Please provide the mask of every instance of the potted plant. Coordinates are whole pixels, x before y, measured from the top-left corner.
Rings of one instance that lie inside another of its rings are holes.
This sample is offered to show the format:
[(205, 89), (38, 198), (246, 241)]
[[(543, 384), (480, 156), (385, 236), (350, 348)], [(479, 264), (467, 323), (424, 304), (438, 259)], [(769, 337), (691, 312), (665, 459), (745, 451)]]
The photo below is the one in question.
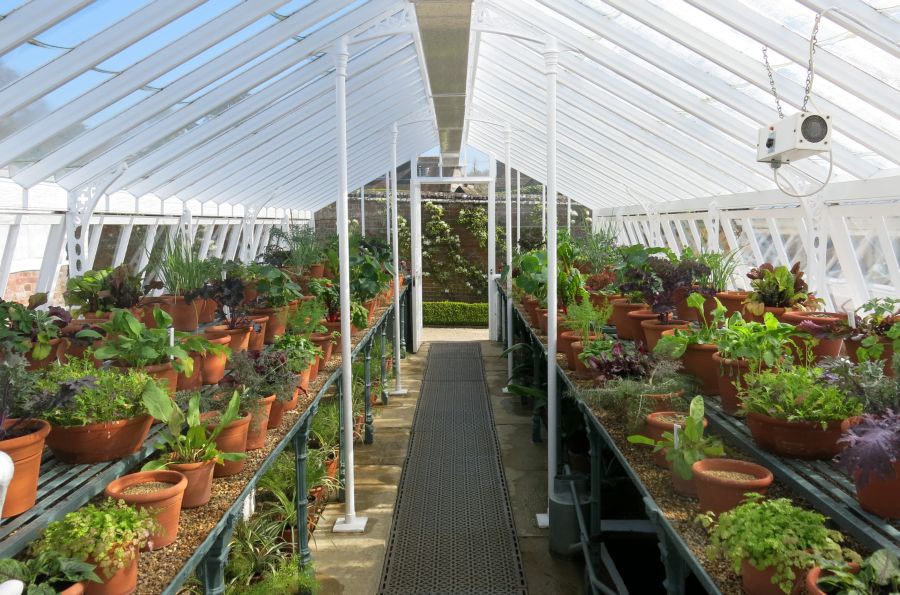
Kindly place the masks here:
[(530, 317), (531, 326), (539, 329), (540, 319), (538, 310), (541, 305), (546, 303), (547, 287), (547, 261), (546, 252), (537, 250), (519, 253), (514, 261), (512, 273), (515, 286), (532, 298), (526, 300), (525, 305)]
[(194, 303), (192, 292), (200, 288), (211, 277), (210, 263), (200, 259), (192, 247), (190, 238), (181, 229), (171, 235), (158, 251), (150, 255), (148, 270), (155, 272), (162, 284), (171, 293), (146, 301), (148, 308), (145, 323), (152, 327), (156, 321), (151, 311), (155, 307), (160, 307), (172, 317), (175, 329), (179, 331), (192, 332), (198, 328), (200, 303)]
[(586, 338), (582, 340), (573, 342), (570, 347), (575, 359), (575, 366), (574, 370), (576, 377), (589, 379), (597, 376), (596, 369), (589, 364), (592, 360), (606, 357), (612, 348), (613, 349), (617, 342), (601, 333), (597, 335), (590, 335)]
[(319, 299), (311, 299), (302, 301), (297, 311), (292, 314), (288, 322), (286, 334), (297, 334), (309, 337), (310, 341), (320, 349), (321, 355), (315, 359), (311, 365), (310, 378), (315, 378), (320, 364), (325, 367), (330, 359), (335, 342), (334, 334), (323, 323), (326, 317), (327, 309)]
[(688, 414), (684, 418), (684, 423), (674, 425), (672, 431), (665, 431), (660, 439), (656, 440), (642, 435), (631, 435), (626, 439), (631, 443), (652, 446), (655, 453), (664, 452), (666, 461), (670, 464), (672, 482), (676, 492), (688, 496), (697, 496), (694, 480), (693, 464), (709, 457), (720, 457), (724, 455), (723, 445), (718, 438), (704, 435), (705, 424), (703, 396), (695, 396), (691, 401)]
[(28, 362), (29, 370), (44, 368), (57, 358), (57, 352), (60, 346), (60, 331), (71, 322), (71, 316), (63, 308), (51, 307), (46, 311), (36, 309), (41, 305), (45, 304), (47, 300), (46, 294), (36, 294), (31, 296), (27, 307), (19, 303), (0, 300), (0, 347), (3, 353), (17, 352), (24, 354)]
[(154, 418), (165, 424), (166, 428), (156, 446), (163, 456), (144, 465), (142, 471), (154, 471), (168, 469), (182, 473), (187, 481), (181, 504), (181, 508), (195, 508), (205, 505), (210, 499), (215, 464), (227, 461), (239, 461), (245, 458), (244, 452), (223, 452), (218, 449), (216, 441), (224, 429), (240, 418), (240, 398), (238, 392), (234, 392), (224, 411), (216, 417), (214, 426), (210, 429), (207, 423), (201, 419), (200, 407), (201, 395), (194, 392), (189, 399), (186, 413), (171, 399), (158, 392), (145, 395), (145, 406)]
[(256, 300), (256, 307), (251, 310), (255, 314), (269, 316), (265, 333), (265, 344), (271, 344), (276, 336), (284, 333), (288, 315), (288, 307), (292, 302), (300, 297), (300, 288), (283, 272), (273, 266), (263, 265), (258, 272), (259, 277), (256, 283), (256, 287), (259, 294)]
[(94, 570), (94, 566), (80, 559), (67, 557), (55, 551), (46, 551), (35, 556), (21, 560), (8, 558), (0, 559), (0, 582), (15, 580), (21, 581), (25, 586), (24, 595), (79, 595), (84, 592), (84, 581), (101, 582)]
[(286, 229), (274, 226), (270, 234), (270, 242), (266, 249), (264, 257), (265, 261), (274, 266), (288, 268), (296, 273), (310, 277), (321, 277), (324, 272), (322, 248), (317, 238), (315, 229), (311, 226), (291, 225)]
[(724, 321), (725, 309), (716, 297), (716, 306), (712, 311), (711, 316), (707, 318), (704, 306), (705, 299), (700, 293), (692, 293), (688, 298), (688, 304), (698, 312), (699, 323), (691, 322), (687, 330), (677, 329), (666, 330), (654, 349), (654, 354), (670, 358), (680, 358), (685, 370), (699, 379), (702, 394), (713, 395), (718, 392), (718, 368), (714, 365), (713, 356), (717, 350), (716, 341), (720, 327)]
[(217, 384), (225, 375), (227, 362), (231, 353), (229, 346), (231, 340), (230, 336), (207, 338), (200, 335), (176, 332), (175, 339), (190, 356), (193, 362), (191, 375), (179, 374), (177, 378), (177, 390), (194, 390), (205, 384)]
[(861, 401), (865, 412), (877, 415), (881, 415), (890, 411), (900, 411), (900, 380), (895, 376), (886, 376), (881, 361), (863, 361), (855, 363), (845, 358), (827, 358), (821, 362), (820, 366), (823, 371), (821, 378), (823, 382), (833, 385), (846, 394), (854, 397)]
[(602, 307), (598, 307), (589, 300), (583, 300), (579, 303), (572, 303), (567, 309), (562, 327), (569, 329), (562, 332), (558, 344), (559, 350), (565, 354), (570, 369), (576, 369), (576, 357), (571, 347), (574, 342), (579, 341), (583, 343), (587, 340), (596, 336), (608, 322), (612, 309), (608, 304)]
[(844, 313), (797, 311), (784, 312), (782, 318), (785, 322), (796, 326), (798, 349), (810, 352), (814, 361), (818, 362), (827, 357), (836, 357), (840, 355), (843, 345), (843, 340), (835, 331), (847, 323), (848, 314)]
[(845, 557), (840, 544), (843, 538), (839, 532), (826, 527), (826, 518), (821, 514), (798, 507), (786, 498), (766, 500), (761, 495), (750, 493), (744, 503), (714, 519), (713, 515), (700, 516), (705, 525), (711, 528), (707, 554), (712, 559), (724, 558), (736, 573), (741, 575), (743, 588), (749, 595), (790, 594), (807, 569), (813, 566), (819, 557), (839, 560)]
[(857, 498), (864, 509), (884, 518), (895, 519), (900, 518), (900, 440), (900, 414), (890, 411), (878, 416), (865, 415), (860, 423), (848, 429), (840, 441), (847, 447), (839, 454), (838, 465), (854, 478), (857, 490)]
[(874, 360), (883, 362), (886, 375), (891, 376), (895, 373), (893, 363), (894, 353), (900, 349), (900, 298), (876, 298), (867, 302), (854, 312), (853, 323), (841, 321), (834, 326), (834, 334), (843, 338), (847, 354), (853, 362), (860, 361)]
[(748, 461), (724, 458), (710, 458), (694, 462), (692, 467), (694, 483), (702, 511), (718, 515), (733, 509), (744, 501), (747, 493), (756, 493), (764, 496), (773, 481), (773, 474), (766, 468)]
[(789, 269), (785, 266), (776, 267), (769, 263), (765, 263), (747, 273), (752, 290), (747, 297), (746, 312), (760, 318), (767, 311), (771, 312), (780, 320), (785, 321), (783, 317), (786, 311), (798, 309), (803, 310), (817, 310), (820, 306), (822, 300), (816, 298), (809, 292), (807, 284), (803, 278), (804, 274), (800, 269), (800, 264), (796, 263)]
[[(298, 387), (305, 391), (308, 387), (311, 366), (322, 354), (322, 350), (318, 347), (307, 337), (295, 334), (286, 334), (278, 337), (272, 346), (273, 350), (283, 352), (287, 358), (287, 366), (290, 371), (297, 375)], [(297, 407), (297, 390), (290, 402), (284, 404), (284, 410), (291, 410)]]
[(734, 313), (716, 333), (716, 346), (718, 351), (712, 356), (715, 363), (719, 365), (718, 388), (723, 410), (733, 416), (740, 408), (739, 396), (746, 386), (745, 375), (750, 372), (759, 372), (767, 368), (777, 367), (789, 360), (792, 353), (801, 353), (802, 349), (794, 343), (794, 329), (791, 325), (778, 321), (771, 312), (765, 312), (763, 322), (744, 320), (740, 313)]
[(370, 251), (361, 250), (350, 258), (350, 284), (351, 294), (355, 300), (361, 303), (366, 307), (369, 317), (373, 316), (377, 303), (376, 298), (392, 277), (392, 273)]
[(134, 592), (137, 582), (137, 563), (140, 550), (148, 544), (151, 536), (159, 528), (150, 511), (136, 509), (121, 501), (108, 500), (99, 504), (89, 504), (76, 511), (68, 513), (60, 520), (51, 522), (46, 528), (42, 537), (30, 547), (34, 555), (38, 556), (44, 553), (54, 553), (70, 558), (83, 560), (92, 565), (102, 583), (85, 582), (85, 595), (109, 595)]
[(808, 459), (830, 459), (841, 451), (839, 439), (858, 415), (862, 414), (862, 405), (858, 399), (847, 395), (835, 386), (821, 382), (822, 370), (817, 368), (791, 367), (775, 371), (767, 370), (746, 375), (747, 388), (743, 400), (743, 406), (747, 413), (747, 424), (754, 439), (763, 449), (785, 456)]
[(603, 336), (597, 338), (597, 342), (586, 345), (584, 350), (580, 351), (576, 348), (578, 343), (573, 344), (573, 350), (578, 353), (577, 357), (589, 368), (596, 384), (600, 386), (612, 378), (623, 377), (639, 378), (649, 375), (655, 365), (656, 359), (644, 348), (643, 344), (624, 341), (616, 341)]
[(317, 278), (309, 281), (308, 286), (310, 292), (325, 307), (325, 317), (322, 323), (326, 328), (328, 332), (332, 334), (336, 349), (340, 352), (341, 346), (341, 338), (340, 334), (341, 322), (339, 291), (331, 280), (323, 278)]
[(75, 308), (79, 316), (86, 319), (99, 319), (108, 318), (112, 308), (111, 297), (108, 291), (108, 279), (112, 273), (111, 267), (103, 269), (86, 271), (82, 276), (69, 278), (66, 284), (66, 289), (63, 294), (64, 302), (71, 308)]
[(165, 548), (177, 539), (182, 499), (187, 485), (187, 477), (176, 471), (164, 470), (142, 471), (125, 475), (110, 482), (103, 492), (109, 498), (120, 500), (138, 509), (143, 509), (151, 512), (158, 528), (151, 534), (148, 546), (150, 550)]
[(265, 435), (274, 401), (279, 401), (281, 405), (280, 410), (283, 414), (283, 404), (291, 400), (297, 384), (297, 377), (288, 367), (286, 354), (280, 351), (268, 349), (258, 353), (241, 353), (234, 357), (231, 375), (237, 383), (246, 388), (259, 399), (259, 406), (255, 409), (248, 433), (247, 451), (262, 448), (265, 441)]
[(142, 445), (149, 431), (152, 420), (143, 407), (144, 394), (162, 390), (156, 381), (146, 373), (135, 369), (96, 368), (88, 358), (72, 358), (65, 364), (54, 364), (42, 372), (37, 381), (38, 389), (47, 394), (55, 393), (61, 385), (75, 385), (80, 388), (66, 401), (46, 410), (42, 417), (49, 422), (52, 428), (46, 440), (47, 445), (58, 460), (71, 464), (85, 464), (115, 460), (136, 452)]
[[(643, 303), (641, 292), (627, 289), (644, 278), (644, 270), (651, 256), (662, 254), (669, 256), (671, 252), (661, 248), (650, 248), (637, 244), (618, 248), (619, 257), (617, 261), (616, 278), (616, 287), (618, 292), (626, 296), (620, 300), (612, 300), (613, 310), (611, 319), (619, 338), (629, 340), (643, 340), (643, 332), (640, 326), (640, 319), (627, 316), (631, 311), (645, 309), (649, 306)], [(647, 317), (652, 318), (648, 313)]]
[[(260, 399), (247, 388), (228, 386), (206, 386), (200, 392), (201, 419), (209, 433), (221, 425), (221, 429), (215, 439), (215, 446), (220, 452), (244, 454), (247, 450), (247, 439), (253, 415), (260, 406)], [(245, 465), (245, 458), (230, 460), (224, 458), (214, 465), (213, 477), (227, 477), (241, 472)], [(240, 417), (228, 423), (220, 423), (221, 418), (234, 395), (238, 395)], [(180, 395), (179, 402), (182, 409), (188, 408), (193, 393)]]
[(840, 561), (821, 561), (807, 573), (805, 584), (808, 595), (893, 595), (900, 592), (900, 563), (896, 554), (887, 549), (879, 549), (859, 563)]
[(216, 304), (217, 312), (222, 319), (222, 324), (213, 325), (204, 329), (204, 333), (208, 338), (217, 339), (226, 336), (230, 338), (229, 347), (233, 354), (239, 353), (248, 349), (253, 324), (247, 314), (247, 308), (245, 304), (245, 283), (238, 277), (227, 277), (226, 279), (209, 282), (188, 295), (193, 299), (206, 299), (211, 300)]

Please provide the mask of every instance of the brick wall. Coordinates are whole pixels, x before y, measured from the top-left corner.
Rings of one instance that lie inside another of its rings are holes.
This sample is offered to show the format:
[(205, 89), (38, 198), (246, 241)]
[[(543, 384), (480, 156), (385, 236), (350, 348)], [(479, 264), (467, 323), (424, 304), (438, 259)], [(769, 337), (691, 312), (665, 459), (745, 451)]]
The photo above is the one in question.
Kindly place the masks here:
[[(27, 305), (29, 297), (36, 292), (39, 271), (35, 270), (33, 271), (22, 271), (10, 274), (9, 277), (3, 299), (7, 301), (16, 301)], [(68, 276), (68, 266), (61, 266), (55, 289), (48, 302), (52, 305), (63, 305), (63, 294)]]

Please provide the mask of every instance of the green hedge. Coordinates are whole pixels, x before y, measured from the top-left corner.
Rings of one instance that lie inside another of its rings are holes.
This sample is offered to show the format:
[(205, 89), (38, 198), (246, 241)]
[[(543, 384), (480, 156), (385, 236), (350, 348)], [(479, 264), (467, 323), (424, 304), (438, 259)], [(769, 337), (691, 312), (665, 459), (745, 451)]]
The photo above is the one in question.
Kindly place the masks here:
[(488, 323), (488, 303), (468, 303), (443, 301), (441, 302), (423, 302), (423, 309), (424, 326), (463, 327), (486, 327)]

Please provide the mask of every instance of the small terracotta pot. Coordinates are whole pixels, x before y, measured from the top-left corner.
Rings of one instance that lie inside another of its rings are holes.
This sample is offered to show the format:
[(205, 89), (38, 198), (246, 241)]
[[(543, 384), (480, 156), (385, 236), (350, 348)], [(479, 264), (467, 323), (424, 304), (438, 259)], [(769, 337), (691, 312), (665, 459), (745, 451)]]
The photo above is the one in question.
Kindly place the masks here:
[(618, 338), (635, 341), (644, 339), (639, 319), (629, 317), (627, 313), (637, 310), (646, 309), (648, 305), (641, 303), (630, 303), (624, 299), (612, 301), (613, 310), (610, 320), (615, 327)]
[(138, 570), (138, 553), (134, 552), (133, 547), (130, 555), (131, 561), (125, 567), (117, 571), (111, 576), (104, 576), (102, 571), (97, 571), (98, 576), (105, 582), (99, 583), (91, 581), (84, 581), (84, 595), (129, 595), (135, 592), (137, 586)]
[(608, 295), (600, 292), (590, 292), (590, 301), (595, 308), (600, 309), (606, 308), (608, 304), (614, 300), (622, 299), (622, 296), (615, 294)]
[(72, 584), (59, 592), (59, 595), (83, 595), (85, 591), (84, 590), (84, 585), (82, 582), (78, 582)]
[[(810, 569), (806, 575), (805, 581), (806, 595), (825, 595), (827, 594), (818, 587), (818, 581), (823, 574), (823, 571), (821, 567), (815, 566)], [(848, 563), (847, 571), (852, 574), (858, 574), (860, 570), (859, 564), (855, 563)], [(825, 570), (825, 575), (832, 574), (826, 571)]]
[(676, 308), (675, 314), (678, 319), (685, 321), (699, 321), (699, 316), (698, 311), (687, 305), (687, 300), (688, 294), (675, 304)]
[[(847, 320), (847, 313), (841, 313), (787, 311), (783, 317), (783, 321), (790, 324), (798, 325), (804, 321), (808, 321), (830, 330), (838, 324)], [(843, 338), (826, 338), (820, 339), (811, 349), (817, 363), (825, 357), (839, 357), (843, 344)], [(798, 337), (796, 340), (802, 349), (805, 349), (807, 341)]]
[(276, 398), (272, 403), (270, 412), (267, 423), (267, 429), (273, 429), (278, 427), (281, 423), (283, 419), (283, 415), (285, 411), (296, 409), (299, 397), (297, 389), (295, 390), (292, 397), (289, 401), (281, 401)]
[(276, 399), (274, 394), (259, 400), (259, 405), (253, 413), (247, 437), (247, 443), (246, 447), (247, 451), (259, 449), (265, 445), (266, 431), (268, 427), (268, 422), (273, 403)]
[[(7, 489), (6, 498), (3, 504), (2, 517), (6, 518), (18, 515), (32, 508), (36, 501), (36, 495), (40, 471), (41, 458), (46, 438), (51, 430), (50, 424), (42, 420), (30, 420), (22, 423), (21, 428), (32, 431), (28, 434), (0, 441), (0, 450), (8, 455), (12, 459), (14, 466), (14, 472)], [(11, 418), (3, 421), (2, 426), (5, 430), (20, 420)]]
[[(228, 357), (226, 353), (212, 354), (214, 353), (208, 353), (201, 358), (202, 383), (208, 385), (217, 384), (225, 376)], [(232, 336), (224, 336), (220, 337), (206, 337), (211, 342), (218, 345), (230, 345)]]
[(264, 348), (265, 342), (265, 335), (269, 317), (268, 315), (261, 315), (259, 316), (251, 316), (250, 320), (252, 324), (248, 341), (248, 350), (253, 351), (260, 351)]
[[(312, 368), (311, 365), (301, 372), (297, 374), (298, 378), (298, 387), (295, 391), (296, 395), (301, 391), (307, 391), (309, 387), (310, 377), (310, 373)], [(288, 407), (286, 406), (285, 410), (291, 410), (297, 407), (296, 401), (292, 407)]]
[(677, 399), (681, 398), (684, 393), (683, 389), (678, 391), (667, 393), (649, 393), (641, 395), (642, 397), (653, 401), (654, 405), (653, 412), (659, 412), (672, 411), (672, 402)]
[[(713, 344), (690, 344), (681, 358), (684, 371), (696, 377), (699, 381), (702, 394), (707, 395), (716, 395), (719, 391), (719, 367), (714, 363), (713, 356), (717, 351), (717, 346)], [(674, 334), (672, 329), (662, 332), (663, 336), (668, 336)]]
[(743, 359), (723, 359), (719, 353), (715, 352), (712, 357), (719, 370), (718, 379), (719, 394), (723, 411), (731, 415), (737, 413), (741, 407), (741, 400), (738, 393), (745, 385), (744, 376), (750, 371), (749, 362)]
[[(774, 568), (769, 567), (762, 570), (759, 570), (746, 560), (742, 560), (741, 571), (742, 586), (746, 595), (786, 595), (778, 585), (771, 582), (774, 575)], [(799, 569), (794, 569), (795, 583), (789, 595), (799, 595), (802, 590), (802, 586), (804, 578), (804, 573)]]
[[(641, 327), (647, 349), (652, 352), (664, 331), (668, 330), (679, 329), (687, 330), (689, 327), (686, 321), (677, 319), (673, 319), (666, 323), (659, 322), (658, 318), (654, 313), (653, 318), (643, 318), (640, 322)], [(639, 310), (628, 313), (629, 317), (635, 317), (640, 313), (645, 312), (644, 310)], [(646, 312), (653, 313), (648, 310)]]
[(547, 314), (548, 310), (543, 308), (537, 308), (538, 324), (537, 326), (541, 334), (546, 336), (548, 331), (548, 324), (549, 320)]
[[(564, 331), (561, 335), (558, 345), (559, 351), (565, 354), (568, 366), (570, 370), (576, 370), (577, 366), (576, 355), (573, 351), (572, 348), (573, 343), (581, 341), (583, 346), (583, 338), (580, 331)], [(596, 339), (596, 335), (591, 335), (589, 339)]]
[(149, 432), (153, 419), (150, 415), (142, 415), (130, 419), (82, 426), (52, 426), (49, 434), (46, 439), (46, 443), (57, 459), (67, 464), (89, 464), (116, 460), (135, 452), (141, 447)]
[(288, 307), (279, 307), (277, 308), (260, 308), (252, 310), (253, 315), (267, 315), (268, 319), (265, 331), (265, 344), (272, 344), (276, 336), (283, 335), (286, 330), (286, 324), (288, 317)]
[(829, 422), (824, 431), (819, 423), (799, 421), (793, 422), (779, 419), (749, 411), (747, 415), (747, 425), (756, 443), (765, 450), (784, 456), (805, 459), (817, 459), (826, 460), (835, 457), (844, 448), (838, 442), (842, 435), (858, 418)]
[(694, 476), (690, 479), (685, 479), (679, 476), (674, 470), (670, 462), (666, 461), (670, 470), (670, 478), (674, 491), (680, 495), (693, 498), (697, 498), (697, 490)]
[(214, 300), (206, 298), (195, 298), (194, 302), (198, 302), (198, 322), (201, 324), (207, 324), (214, 321), (217, 308), (217, 304)]
[(203, 358), (200, 354), (194, 353), (190, 353), (193, 364), (192, 374), (189, 376), (182, 373), (177, 373), (177, 390), (179, 391), (199, 389), (202, 384), (202, 366)]
[(157, 298), (148, 299), (144, 304), (144, 323), (149, 328), (157, 328), (153, 314), (154, 307), (158, 307), (169, 314), (173, 320), (173, 326), (177, 331), (190, 332), (196, 331), (199, 325), (199, 319), (198, 315), (202, 305), (195, 300), (190, 303), (185, 302), (184, 296), (164, 295)]
[(233, 355), (247, 351), (249, 343), (251, 330), (249, 326), (244, 326), (232, 329), (225, 325), (216, 325), (208, 327), (204, 331), (204, 335), (208, 340), (218, 339), (226, 336), (230, 337), (229, 346)]
[(310, 278), (321, 278), (324, 274), (325, 265), (322, 263), (310, 264), (306, 275)]
[(571, 344), (571, 350), (573, 354), (575, 366), (574, 369), (574, 375), (579, 378), (585, 378), (583, 379), (593, 378), (595, 374), (591, 368), (579, 357), (583, 350), (583, 343), (580, 341), (576, 341)]
[[(884, 362), (884, 371), (885, 375), (893, 377), (894, 373), (892, 364), (893, 356), (893, 350), (892, 341), (887, 338), (882, 338), (881, 342), (883, 346), (883, 350), (881, 358)], [(859, 342), (848, 338), (844, 343), (847, 355), (852, 362), (858, 363), (857, 349), (861, 346)]]
[(329, 321), (326, 320), (321, 323), (328, 329), (328, 334), (334, 337), (334, 340), (332, 353), (336, 351), (340, 352), (342, 344), (341, 331), (341, 320)]
[[(734, 508), (744, 501), (746, 493), (752, 492), (764, 495), (773, 480), (773, 474), (766, 468), (751, 462), (724, 458), (708, 458), (694, 463), (692, 467), (696, 491), (700, 501), (700, 509), (705, 512), (710, 511), (718, 515)], [(755, 479), (740, 480), (710, 475), (709, 471), (734, 472), (749, 475)]]
[(529, 319), (531, 327), (535, 328), (539, 328), (540, 320), (538, 311), (540, 304), (539, 300), (528, 295), (525, 299), (524, 303)]
[(870, 473), (866, 485), (861, 487), (859, 480), (859, 473), (856, 473), (856, 478), (857, 497), (863, 509), (886, 519), (900, 519), (900, 460), (893, 462), (893, 476), (881, 477), (876, 473)]
[(727, 311), (727, 316), (731, 316), (734, 312), (739, 312), (745, 320), (749, 320), (744, 303), (749, 298), (749, 292), (741, 291), (726, 291), (716, 293), (715, 297), (719, 299)]
[[(674, 429), (675, 422), (665, 419), (675, 417), (685, 420), (687, 416), (685, 412), (663, 411), (650, 413), (645, 419), (645, 426), (643, 434), (655, 441), (661, 440), (664, 432), (672, 432)], [(669, 465), (665, 458), (665, 451), (661, 450), (653, 454), (654, 458), (654, 463), (661, 468), (667, 469)], [(705, 429), (708, 425), (708, 421), (704, 417), (703, 424)]]
[(319, 370), (325, 366), (322, 363), (322, 358), (318, 355), (310, 366), (310, 379), (314, 379), (318, 376)]
[(174, 368), (171, 362), (164, 363), (152, 365), (141, 368), (135, 368), (138, 370), (144, 372), (156, 380), (160, 381), (160, 386), (164, 388), (173, 397), (177, 391), (178, 377), (178, 373)]
[(167, 468), (180, 473), (186, 478), (187, 482), (180, 508), (196, 508), (207, 504), (211, 497), (211, 490), (215, 465), (215, 460), (210, 459), (199, 463), (170, 463)]
[(368, 311), (369, 315), (369, 319), (370, 323), (373, 321), (376, 309), (378, 305), (378, 300), (376, 299), (365, 301), (364, 306)]
[[(179, 472), (171, 470), (140, 471), (126, 475), (114, 480), (108, 484), (104, 492), (107, 497), (119, 499), (140, 509), (147, 509), (152, 511), (161, 528), (151, 536), (151, 542), (149, 546), (151, 550), (160, 549), (173, 543), (177, 538), (181, 507), (183, 496), (188, 484), (187, 478)], [(155, 482), (170, 484), (168, 488), (161, 489), (150, 493), (128, 494), (124, 492), (130, 487)]]
[(310, 340), (323, 351), (322, 360), (322, 365), (325, 366), (330, 359), (333, 351), (334, 345), (330, 331), (326, 333), (311, 333)]
[[(246, 453), (246, 446), (249, 427), (252, 418), (249, 413), (229, 424), (219, 433), (216, 439), (216, 448), (222, 452)], [(245, 465), (245, 459), (234, 461), (226, 461), (215, 465), (214, 477), (227, 477), (241, 472)], [(205, 420), (215, 415), (207, 413), (200, 417)], [(210, 424), (206, 428), (211, 431), (215, 428), (217, 424)]]
[(63, 341), (59, 338), (50, 339), (50, 345), (51, 349), (49, 354), (44, 358), (37, 360), (32, 358), (30, 349), (24, 354), (27, 364), (27, 370), (32, 371), (46, 368), (52, 363), (59, 360), (60, 356), (64, 353), (67, 347), (67, 342)]

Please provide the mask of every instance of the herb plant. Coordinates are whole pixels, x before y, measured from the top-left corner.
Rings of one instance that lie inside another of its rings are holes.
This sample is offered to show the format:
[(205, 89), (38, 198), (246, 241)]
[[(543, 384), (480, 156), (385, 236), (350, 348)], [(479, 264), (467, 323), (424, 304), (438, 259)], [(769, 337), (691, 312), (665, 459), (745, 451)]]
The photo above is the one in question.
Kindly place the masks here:
[(334, 322), (340, 319), (340, 299), (339, 290), (330, 279), (322, 278), (309, 280), (308, 285), (309, 292), (317, 298), (324, 306), (326, 310), (325, 319), (330, 322)]
[(29, 353), (34, 360), (41, 360), (48, 357), (52, 350), (51, 341), (59, 337), (61, 329), (71, 322), (71, 316), (63, 308), (51, 307), (46, 311), (36, 309), (47, 301), (46, 294), (36, 294), (30, 297), (28, 307), (18, 303), (0, 300), (0, 348), (7, 352)]
[(288, 334), (296, 334), (308, 336), (313, 333), (322, 333), (328, 330), (321, 322), (326, 318), (327, 309), (321, 301), (317, 299), (306, 299), (301, 302), (296, 312), (292, 313), (289, 317), (286, 326)]
[(306, 337), (299, 335), (286, 333), (286, 334), (278, 336), (272, 345), (272, 349), (283, 352), (286, 355), (288, 368), (295, 373), (300, 373), (309, 367), (316, 357), (322, 355), (322, 350)]
[(19, 580), (26, 584), (24, 595), (55, 595), (72, 584), (84, 581), (101, 582), (99, 578), (94, 571), (94, 566), (80, 559), (67, 557), (55, 551), (45, 551), (33, 557), (22, 560), (10, 559), (0, 559), (0, 581)]
[(746, 392), (743, 398), (743, 405), (746, 411), (753, 412), (779, 419), (790, 421), (819, 422), (824, 430), (831, 421), (840, 421), (858, 415), (862, 412), (862, 404), (859, 400), (844, 393), (836, 386), (828, 385), (821, 381), (822, 371), (817, 368), (794, 367), (775, 371), (763, 371), (745, 375)]
[(237, 383), (249, 389), (258, 400), (274, 394), (279, 401), (285, 402), (290, 401), (297, 385), (297, 376), (289, 367), (287, 355), (282, 351), (268, 348), (259, 352), (242, 352), (235, 355), (232, 362), (233, 366), (231, 373)]
[(880, 416), (866, 415), (859, 424), (852, 426), (840, 441), (848, 446), (840, 453), (838, 460), (839, 466), (851, 474), (859, 473), (857, 481), (859, 486), (867, 485), (871, 476), (884, 480), (895, 477), (894, 465), (900, 458), (900, 414), (890, 411)]
[(584, 299), (579, 303), (574, 303), (569, 306), (565, 315), (565, 326), (570, 329), (578, 332), (580, 337), (585, 338), (592, 334), (601, 330), (607, 323), (610, 317), (613, 308), (608, 304), (602, 308), (598, 308), (588, 299)]
[(855, 327), (843, 321), (834, 327), (835, 335), (860, 342), (856, 353), (859, 360), (877, 360), (881, 358), (884, 352), (884, 341), (889, 340), (893, 347), (895, 352), (900, 353), (900, 298), (875, 298), (868, 301), (855, 311)]
[(852, 572), (850, 566), (844, 562), (825, 561), (820, 564), (822, 572), (817, 582), (819, 589), (828, 594), (841, 595), (895, 595), (900, 592), (900, 563), (896, 554), (887, 549), (882, 549), (876, 551), (870, 556), (860, 562), (858, 572)]
[(580, 355), (587, 366), (594, 370), (596, 374), (596, 380), (599, 384), (611, 378), (622, 377), (642, 377), (648, 375), (654, 364), (655, 358), (644, 348), (643, 344), (604, 339), (602, 343), (595, 345), (590, 342), (585, 347), (587, 354), (583, 351)]
[(206, 261), (201, 260), (192, 247), (190, 239), (184, 231), (180, 230), (168, 238), (159, 249), (150, 254), (148, 270), (154, 271), (169, 292), (177, 296), (185, 296), (185, 300), (189, 303), (193, 300), (187, 297), (188, 293), (201, 287), (210, 278), (210, 268)]
[(827, 383), (836, 386), (843, 392), (860, 400), (863, 404), (866, 412), (874, 414), (883, 414), (890, 410), (895, 411), (900, 411), (900, 379), (885, 375), (883, 363), (872, 361), (862, 361), (854, 363), (845, 358), (826, 358), (818, 364), (823, 370), (822, 380)]
[[(191, 376), (193, 369), (193, 360), (180, 344), (170, 345), (170, 341), (168, 327), (172, 325), (172, 317), (158, 307), (152, 312), (157, 328), (150, 329), (136, 318), (132, 313), (126, 310), (116, 310), (110, 321), (100, 325), (108, 335), (106, 341), (93, 355), (98, 359), (115, 361), (130, 367), (144, 367), (168, 362), (171, 358), (176, 371)], [(79, 336), (91, 339), (98, 339), (102, 336), (93, 330), (79, 332)]]
[(258, 266), (256, 286), (258, 292), (257, 303), (263, 307), (276, 308), (287, 306), (301, 295), (300, 287), (284, 272), (274, 267), (267, 265)]
[(716, 342), (720, 356), (724, 359), (735, 360), (744, 360), (750, 363), (750, 369), (757, 372), (766, 367), (775, 367), (785, 362), (794, 353), (799, 353), (803, 350), (794, 342), (794, 326), (780, 322), (772, 313), (766, 312), (762, 323), (754, 321), (745, 321), (739, 312), (735, 312), (716, 333)]
[(279, 227), (273, 227), (270, 234), (269, 243), (266, 250), (265, 256), (267, 263), (280, 267), (285, 266), (294, 268), (303, 273), (310, 265), (322, 262), (322, 248), (316, 236), (315, 228), (305, 225), (290, 225), (286, 230)]
[(711, 313), (711, 317), (707, 318), (704, 307), (705, 299), (701, 293), (692, 293), (687, 299), (687, 305), (699, 312), (699, 322), (690, 321), (688, 330), (674, 329), (674, 334), (661, 337), (654, 349), (654, 354), (672, 358), (678, 358), (682, 356), (690, 345), (715, 343), (720, 327), (724, 320), (726, 309), (717, 298), (711, 298), (715, 300), (716, 306)]

